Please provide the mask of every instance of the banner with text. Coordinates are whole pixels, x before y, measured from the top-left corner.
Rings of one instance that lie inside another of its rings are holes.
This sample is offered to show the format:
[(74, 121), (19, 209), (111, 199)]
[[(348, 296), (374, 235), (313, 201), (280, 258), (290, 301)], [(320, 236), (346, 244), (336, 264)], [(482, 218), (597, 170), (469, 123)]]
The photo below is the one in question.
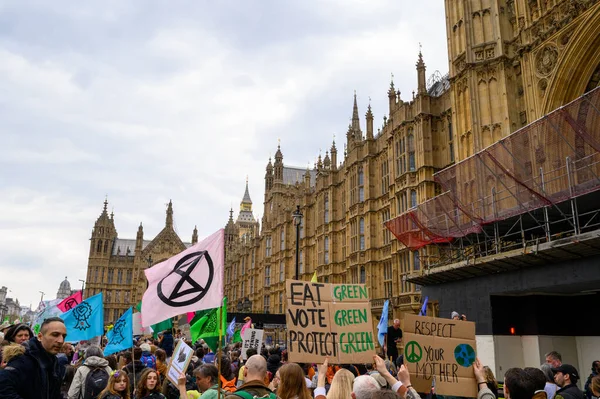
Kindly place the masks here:
[(419, 392), (428, 393), (435, 380), (435, 393), (442, 395), (476, 398), (478, 392), (472, 366), (476, 357), (475, 323), (466, 321), (419, 316), (411, 314), (404, 314), (404, 362), (409, 369), (413, 386)]
[(248, 349), (252, 348), (256, 349), (258, 354), (260, 354), (262, 349), (263, 343), (263, 338), (264, 330), (260, 329), (247, 328), (244, 332), (243, 342), (242, 346), (241, 355), (242, 359), (246, 360), (247, 356), (246, 353)]
[(288, 334), (288, 353), (290, 362), (321, 363), (328, 357), (330, 364), (363, 363), (372, 363), (375, 352), (372, 317), (367, 288), (364, 284), (328, 284), (286, 280), (287, 309), (286, 315)]

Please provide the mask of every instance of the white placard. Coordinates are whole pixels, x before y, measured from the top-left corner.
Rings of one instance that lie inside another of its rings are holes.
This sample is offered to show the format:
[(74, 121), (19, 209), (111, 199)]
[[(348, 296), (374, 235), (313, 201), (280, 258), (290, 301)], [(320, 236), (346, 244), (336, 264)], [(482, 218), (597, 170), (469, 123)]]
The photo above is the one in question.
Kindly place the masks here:
[(241, 355), (243, 360), (247, 359), (246, 352), (249, 348), (255, 348), (260, 355), (262, 348), (263, 344), (263, 340), (264, 330), (258, 329), (247, 328), (244, 332), (243, 342), (242, 346)]
[(139, 313), (135, 313), (132, 315), (133, 323), (133, 334), (136, 335), (149, 335), (153, 333), (153, 329), (150, 327), (142, 327), (141, 320), (141, 313), (137, 312)]
[(193, 354), (192, 348), (187, 345), (183, 340), (179, 340), (177, 345), (173, 352), (169, 366), (167, 374), (167, 378), (176, 386), (178, 385), (178, 380), (179, 376), (187, 370), (188, 366)]

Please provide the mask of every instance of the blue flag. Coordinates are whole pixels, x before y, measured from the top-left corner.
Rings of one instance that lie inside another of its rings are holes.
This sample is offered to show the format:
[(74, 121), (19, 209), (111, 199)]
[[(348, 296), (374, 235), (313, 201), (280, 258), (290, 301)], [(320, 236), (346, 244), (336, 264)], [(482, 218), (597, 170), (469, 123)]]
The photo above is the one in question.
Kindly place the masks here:
[(102, 293), (98, 294), (86, 299), (72, 309), (64, 313), (60, 317), (64, 321), (67, 332), (67, 338), (68, 342), (73, 342), (90, 339), (104, 334), (104, 321)]
[(426, 316), (428, 300), (428, 297), (425, 297), (425, 299), (420, 312), (419, 315), (420, 316)]
[(384, 343), (384, 335), (387, 334), (388, 324), (389, 301), (390, 300), (386, 300), (383, 306), (382, 314), (378, 325), (378, 340), (379, 344), (383, 347)]
[(229, 325), (226, 331), (226, 335), (231, 337), (232, 336), (234, 335), (235, 324), (236, 322), (236, 318), (234, 317), (232, 321)]
[(134, 347), (133, 346), (133, 327), (132, 308), (130, 307), (115, 323), (113, 328), (106, 334), (108, 343), (104, 350), (104, 355), (107, 356), (114, 353)]

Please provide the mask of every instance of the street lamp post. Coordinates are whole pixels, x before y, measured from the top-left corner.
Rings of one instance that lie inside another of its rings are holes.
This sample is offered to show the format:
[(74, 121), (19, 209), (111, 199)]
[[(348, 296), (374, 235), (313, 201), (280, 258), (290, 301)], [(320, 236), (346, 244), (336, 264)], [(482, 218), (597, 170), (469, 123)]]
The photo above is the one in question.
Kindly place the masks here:
[(85, 280), (81, 279), (78, 280), (82, 283), (82, 288), (81, 290), (83, 296), (85, 284)]
[(43, 298), (45, 293), (41, 291), (39, 291), (41, 294), (41, 298), (40, 302), (43, 302)]
[(299, 254), (300, 232), (300, 228), (302, 221), (303, 215), (300, 210), (300, 205), (297, 205), (296, 209), (293, 213), (294, 222), (296, 226), (296, 244), (295, 275), (295, 279), (298, 280), (299, 276)]

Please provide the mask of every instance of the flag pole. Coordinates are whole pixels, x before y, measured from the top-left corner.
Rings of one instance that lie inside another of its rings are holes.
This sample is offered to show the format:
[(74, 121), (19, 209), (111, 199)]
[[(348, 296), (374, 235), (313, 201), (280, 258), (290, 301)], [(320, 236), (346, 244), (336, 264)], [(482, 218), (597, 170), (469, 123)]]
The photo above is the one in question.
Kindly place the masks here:
[(218, 346), (217, 354), (218, 358), (218, 374), (219, 382), (218, 380), (219, 387), (218, 392), (218, 399), (221, 399), (221, 393), (222, 387), (221, 389), (220, 385), (222, 385), (221, 378), (222, 374), (221, 373), (221, 366), (222, 360), (221, 362), (222, 352), (221, 344), (222, 336), (222, 322), (223, 304), (223, 300), (222, 302), (220, 310), (219, 308), (218, 321), (218, 327), (219, 331)]
[(136, 385), (136, 379), (135, 364), (134, 353), (134, 349), (135, 345), (133, 345), (131, 349), (131, 355), (133, 374), (133, 387), (135, 391)]

